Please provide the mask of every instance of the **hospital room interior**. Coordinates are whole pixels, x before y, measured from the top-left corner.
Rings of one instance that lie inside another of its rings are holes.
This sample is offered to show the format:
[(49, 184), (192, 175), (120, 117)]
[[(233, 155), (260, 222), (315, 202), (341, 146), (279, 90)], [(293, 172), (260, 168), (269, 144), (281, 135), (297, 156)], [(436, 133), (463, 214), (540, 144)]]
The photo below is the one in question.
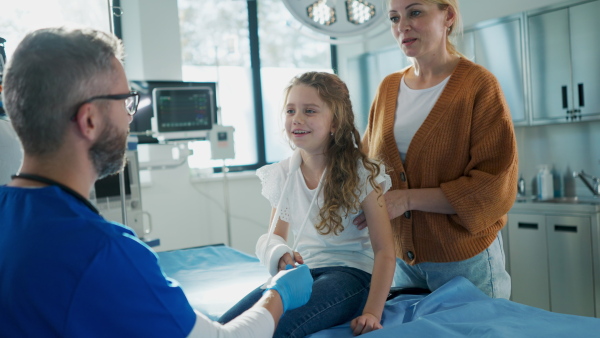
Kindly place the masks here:
[[(88, 26), (112, 32), (122, 39), (126, 52), (124, 67), (132, 90), (140, 93), (139, 107), (130, 126), (126, 168), (120, 173), (97, 182), (89, 197), (105, 218), (131, 227), (142, 240), (166, 262), (174, 262), (176, 256), (194, 249), (226, 247), (236, 254), (247, 255), (243, 263), (259, 266), (254, 254), (257, 241), (268, 230), (272, 207), (264, 195), (256, 170), (289, 157), (294, 152), (285, 135), (283, 121), (284, 89), (292, 77), (310, 70), (335, 73), (348, 85), (358, 131), (363, 135), (367, 126), (370, 107), (383, 78), (410, 65), (390, 31), (385, 0), (167, 0), (130, 0), (42, 1), (3, 1), (0, 10), (0, 43), (4, 52), (0, 65), (11, 59), (12, 53), (27, 31), (42, 27), (63, 25)], [(556, 314), (600, 319), (600, 61), (600, 0), (460, 0), (463, 32), (456, 36), (456, 46), (465, 57), (489, 70), (498, 79), (510, 110), (518, 149), (518, 186), (514, 204), (501, 231), (512, 291), (510, 301)], [(0, 117), (2, 158), (0, 184), (6, 184), (19, 168), (22, 156), (8, 117), (3, 113)], [(250, 285), (231, 295), (226, 306), (211, 298), (220, 312), (257, 285)], [(191, 276), (172, 267), (165, 267), (165, 273), (179, 274), (185, 292)], [(196, 294), (199, 304), (209, 293)], [(268, 275), (258, 273), (257, 280)]]

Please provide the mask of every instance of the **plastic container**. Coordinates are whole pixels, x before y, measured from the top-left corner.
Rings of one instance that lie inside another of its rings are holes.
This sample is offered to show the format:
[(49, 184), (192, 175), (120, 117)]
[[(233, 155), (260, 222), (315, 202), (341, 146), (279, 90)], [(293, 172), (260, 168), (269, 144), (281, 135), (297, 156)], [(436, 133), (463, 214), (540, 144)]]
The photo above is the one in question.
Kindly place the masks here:
[(537, 175), (537, 200), (548, 200), (554, 198), (554, 187), (553, 180), (554, 182), (553, 176), (548, 165), (539, 165), (539, 171)]
[(556, 166), (553, 166), (551, 171), (553, 178), (553, 189), (554, 193), (553, 194), (554, 198), (559, 198), (563, 197), (563, 190), (562, 177), (561, 173), (557, 170)]
[(518, 178), (518, 183), (517, 187), (518, 189), (517, 191), (519, 196), (521, 197), (526, 196), (526, 184), (522, 174), (521, 173), (519, 180)]

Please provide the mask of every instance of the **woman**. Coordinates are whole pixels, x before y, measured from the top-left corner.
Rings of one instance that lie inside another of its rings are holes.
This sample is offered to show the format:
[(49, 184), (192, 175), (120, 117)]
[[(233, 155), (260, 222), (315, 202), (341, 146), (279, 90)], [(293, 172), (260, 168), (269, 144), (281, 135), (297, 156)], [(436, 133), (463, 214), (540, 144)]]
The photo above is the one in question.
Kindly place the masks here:
[[(498, 82), (490, 72), (463, 57), (450, 42), (449, 37), (452, 32), (460, 30), (460, 17), (457, 0), (391, 0), (388, 4), (392, 32), (401, 49), (412, 62), (412, 66), (388, 76), (383, 80), (373, 101), (364, 140), (365, 149), (371, 157), (380, 157), (391, 169), (392, 189), (385, 194), (387, 209), (392, 222), (396, 246), (397, 264), (395, 285), (402, 287), (419, 287), (434, 290), (456, 276), (464, 276), (491, 297), (510, 298), (510, 277), (506, 271), (500, 229), (506, 224), (506, 215), (514, 202), (518, 168), (516, 143), (510, 114)], [(365, 217), (358, 217), (354, 223), (360, 228), (366, 226)]]

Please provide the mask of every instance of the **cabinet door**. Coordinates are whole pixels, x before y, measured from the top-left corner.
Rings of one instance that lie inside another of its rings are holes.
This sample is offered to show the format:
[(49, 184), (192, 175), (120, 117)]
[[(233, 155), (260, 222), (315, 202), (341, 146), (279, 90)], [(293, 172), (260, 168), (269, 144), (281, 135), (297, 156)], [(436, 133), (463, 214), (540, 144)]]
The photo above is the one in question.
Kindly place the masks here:
[(456, 46), (459, 52), (463, 54), (466, 58), (476, 63), (475, 56), (474, 35), (474, 31), (465, 31), (462, 36), (457, 40), (457, 44)]
[(523, 71), (521, 23), (520, 19), (515, 19), (510, 21), (498, 23), (484, 28), (478, 29), (473, 32), (474, 36), (475, 62), (483, 66), (496, 76), (500, 84), (511, 112), (513, 123), (526, 122)]
[(524, 304), (547, 310), (550, 310), (550, 295), (548, 275), (548, 258), (545, 219), (545, 215), (511, 214), (508, 215), (509, 252), (512, 286), (512, 300)]
[(567, 113), (573, 106), (573, 93), (571, 75), (571, 66), (569, 35), (568, 9), (563, 9), (528, 17), (530, 67), (532, 99), (532, 112), (533, 120), (547, 120), (566, 121)]
[(589, 217), (565, 216), (546, 216), (547, 226), (549, 265), (551, 311), (582, 316), (594, 316), (594, 289), (593, 278), (591, 221)]
[(573, 75), (574, 97), (574, 108), (580, 110), (582, 116), (600, 114), (600, 46), (600, 20), (597, 19), (600, 14), (600, 1), (592, 2), (572, 7), (569, 10), (570, 26), (571, 52)]

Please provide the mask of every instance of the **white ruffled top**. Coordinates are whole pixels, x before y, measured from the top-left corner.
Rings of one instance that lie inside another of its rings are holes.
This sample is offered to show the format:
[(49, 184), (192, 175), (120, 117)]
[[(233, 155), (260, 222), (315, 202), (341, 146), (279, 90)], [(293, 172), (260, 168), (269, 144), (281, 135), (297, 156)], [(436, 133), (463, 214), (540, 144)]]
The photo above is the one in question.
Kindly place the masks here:
[[(293, 165), (292, 161), (298, 161), (299, 154), (297, 150), (292, 157), (275, 164), (267, 165), (257, 170), (257, 175), (262, 183), (262, 193), (270, 202), (273, 208), (280, 208), (280, 219), (289, 223), (291, 232), (297, 242), (297, 251), (301, 254), (309, 268), (316, 268), (336, 266), (343, 266), (357, 268), (371, 274), (374, 262), (374, 256), (367, 228), (359, 231), (352, 222), (359, 213), (351, 213), (341, 219), (344, 229), (339, 235), (330, 234), (326, 235), (319, 234), (314, 226), (317, 222), (319, 210), (323, 204), (323, 194), (321, 190), (312, 210), (308, 210), (314, 195), (319, 189), (312, 190), (307, 187), (298, 163)], [(360, 202), (375, 189), (368, 183), (369, 171), (359, 162), (358, 174), (360, 182), (358, 189)], [(391, 188), (391, 179), (385, 172), (385, 167), (380, 164), (381, 172), (375, 179), (376, 183), (382, 185), (383, 194)], [(257, 256), (263, 260), (266, 244), (263, 236), (257, 245)], [(308, 223), (300, 234), (299, 231), (308, 211), (310, 215)], [(268, 246), (283, 244), (279, 236), (272, 235), (276, 242)], [(282, 190), (286, 183), (286, 179), (289, 179), (287, 191), (282, 200)], [(292, 238), (288, 238), (287, 244), (289, 253), (291, 246)], [(281, 256), (269, 258), (278, 261)], [(263, 263), (269, 266), (269, 261)]]

